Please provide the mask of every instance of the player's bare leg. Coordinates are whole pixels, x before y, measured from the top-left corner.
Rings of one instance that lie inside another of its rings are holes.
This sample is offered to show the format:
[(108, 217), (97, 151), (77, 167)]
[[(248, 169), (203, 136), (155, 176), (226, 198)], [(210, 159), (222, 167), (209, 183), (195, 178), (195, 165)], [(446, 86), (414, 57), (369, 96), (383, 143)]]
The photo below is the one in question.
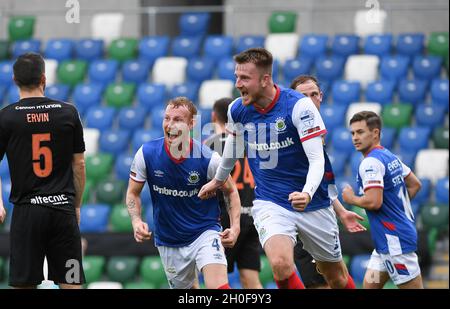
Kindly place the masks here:
[(382, 289), (386, 283), (387, 283), (390, 278), (388, 273), (386, 272), (382, 272), (372, 269), (367, 269), (367, 270), (364, 277), (363, 286), (364, 289)]
[(65, 284), (62, 283), (58, 284), (60, 289), (82, 289), (82, 285), (78, 284), (80, 285), (66, 284)]
[(209, 264), (205, 266), (204, 266), (202, 270), (203, 276), (204, 276), (205, 286), (208, 289), (216, 289), (225, 285), (228, 284), (227, 266), (222, 264)]
[(295, 270), (293, 255), (294, 244), (292, 240), (289, 236), (283, 235), (274, 235), (267, 240), (264, 245), (264, 249), (267, 256), (272, 269), (275, 280), (284, 280), (288, 278)]
[(240, 269), (239, 271), (241, 284), (244, 289), (261, 289), (263, 288), (259, 279), (259, 272), (255, 270), (249, 269)]
[(317, 265), (318, 269), (325, 279), (331, 288), (336, 289), (340, 289), (345, 288), (349, 279), (349, 274), (345, 264), (342, 260), (338, 262), (330, 262), (318, 261), (316, 260)]
[(398, 288), (401, 289), (423, 289), (423, 283), (421, 275), (420, 275), (415, 278), (405, 283), (398, 285)]

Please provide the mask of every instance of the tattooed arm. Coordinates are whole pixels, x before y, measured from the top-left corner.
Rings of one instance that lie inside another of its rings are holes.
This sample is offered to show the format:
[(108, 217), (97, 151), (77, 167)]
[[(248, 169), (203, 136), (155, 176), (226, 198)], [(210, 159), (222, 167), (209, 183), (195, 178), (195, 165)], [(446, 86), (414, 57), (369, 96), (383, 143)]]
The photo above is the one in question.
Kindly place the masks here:
[(141, 218), (141, 201), (140, 194), (143, 188), (144, 183), (138, 182), (130, 178), (127, 191), (126, 198), (126, 203), (128, 212), (130, 216), (134, 232), (134, 237), (137, 242), (142, 242), (150, 239), (151, 233), (149, 230), (147, 223), (143, 222)]
[(237, 239), (240, 232), (240, 212), (241, 204), (238, 192), (235, 183), (229, 176), (225, 184), (221, 188), (224, 198), (227, 210), (230, 220), (230, 228), (226, 229), (221, 233), (222, 243), (225, 247), (233, 247)]

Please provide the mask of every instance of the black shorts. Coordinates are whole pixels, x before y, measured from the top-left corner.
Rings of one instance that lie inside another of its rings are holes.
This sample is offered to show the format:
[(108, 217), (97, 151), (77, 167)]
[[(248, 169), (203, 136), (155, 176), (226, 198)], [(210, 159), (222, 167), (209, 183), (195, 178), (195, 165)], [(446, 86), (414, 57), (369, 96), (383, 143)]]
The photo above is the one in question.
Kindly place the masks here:
[(44, 279), (43, 268), (44, 257), (47, 256), (48, 270), (48, 280), (52, 280), (57, 284), (83, 284), (85, 281), (82, 263), (81, 238), (76, 216), (48, 207), (36, 205), (16, 205), (13, 210), (10, 232), (10, 264), (9, 285), (18, 287), (39, 285)]
[[(228, 266), (228, 273), (232, 273), (234, 270), (234, 264), (237, 263), (238, 269), (248, 269), (255, 270), (259, 272), (261, 268), (260, 258), (261, 248), (257, 232), (253, 224), (253, 218), (247, 214), (241, 214), (240, 223), (240, 233), (236, 243), (233, 248), (225, 248), (225, 252)], [(229, 222), (227, 225), (227, 219), (222, 218), (223, 227), (229, 227)], [(226, 217), (229, 214), (225, 214)]]
[(311, 288), (313, 287), (326, 285), (326, 281), (322, 275), (318, 273), (315, 262), (313, 262), (313, 258), (303, 247), (302, 241), (298, 240), (298, 242), (294, 249), (294, 260), (297, 268), (300, 274), (302, 281), (306, 288)]

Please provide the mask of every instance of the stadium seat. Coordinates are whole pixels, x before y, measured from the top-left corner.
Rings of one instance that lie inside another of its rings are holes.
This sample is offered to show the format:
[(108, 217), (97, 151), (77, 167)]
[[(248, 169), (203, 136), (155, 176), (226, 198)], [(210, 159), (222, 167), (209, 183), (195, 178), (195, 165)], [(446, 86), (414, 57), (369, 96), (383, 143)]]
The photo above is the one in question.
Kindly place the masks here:
[(296, 58), (298, 42), (299, 38), (296, 33), (276, 33), (267, 35), (265, 42), (265, 48), (271, 52), (274, 59), (276, 59), (283, 65), (286, 60)]
[(335, 176), (340, 176), (344, 175), (346, 166), (348, 159), (348, 154), (344, 153), (336, 152), (331, 153), (333, 154), (328, 154)]
[(0, 61), (9, 58), (9, 42), (6, 40), (0, 40)]
[(377, 34), (373, 35), (370, 35), (364, 39), (364, 54), (372, 55), (376, 55), (380, 57), (388, 56), (391, 54), (393, 37), (392, 34)]
[(135, 60), (128, 60), (123, 63), (122, 70), (123, 81), (137, 84), (142, 83), (147, 81), (150, 69), (150, 64), (147, 60), (143, 59), (139, 59)]
[(210, 58), (217, 63), (220, 59), (225, 58), (231, 57), (234, 51), (233, 48), (233, 37), (229, 36), (217, 35), (210, 35), (206, 37), (203, 48), (204, 56)]
[(111, 171), (113, 164), (113, 157), (111, 154), (97, 153), (97, 154), (86, 156), (86, 176), (87, 180), (91, 180), (95, 184), (107, 178)]
[(130, 172), (131, 165), (134, 158), (134, 152), (132, 156), (126, 152), (121, 154), (116, 158), (114, 168), (116, 179), (122, 180), (124, 181), (128, 181)]
[(449, 220), (449, 205), (429, 204), (422, 207), (420, 217), (426, 231), (430, 231), (431, 229), (435, 229), (439, 231), (448, 230)]
[(372, 82), (368, 83), (365, 94), (366, 100), (370, 102), (376, 102), (385, 105), (389, 104), (393, 102), (394, 91), (395, 87), (395, 82), (387, 80), (379, 80)]
[(250, 48), (260, 47), (264, 47), (265, 43), (265, 36), (257, 35), (243, 35), (238, 38), (238, 41), (236, 45), (236, 53), (240, 53)]
[(431, 99), (433, 103), (439, 104), (445, 106), (447, 111), (448, 111), (449, 96), (449, 80), (447, 79), (434, 79), (431, 84)]
[(122, 62), (136, 58), (137, 54), (138, 40), (133, 38), (120, 38), (112, 41), (108, 48), (108, 54), (109, 58)]
[(95, 83), (84, 83), (82, 84), (77, 84), (72, 94), (72, 100), (81, 114), (83, 114), (91, 107), (100, 105), (102, 98), (102, 85)]
[(101, 84), (105, 86), (110, 83), (115, 81), (117, 71), (119, 65), (117, 61), (110, 59), (103, 60), (95, 60), (90, 63), (88, 75), (91, 82), (96, 82)]
[(160, 57), (164, 57), (168, 55), (170, 39), (169, 36), (148, 36), (141, 39), (138, 47), (139, 53), (139, 57), (148, 61), (151, 67), (153, 65), (156, 59)]
[(210, 19), (210, 13), (204, 12), (187, 12), (180, 15), (179, 21), (179, 29), (181, 35), (190, 36), (201, 36), (205, 35), (208, 31)]
[(417, 152), (418, 150), (428, 148), (428, 145), (430, 133), (430, 129), (426, 127), (404, 127), (400, 130), (398, 139), (400, 148), (402, 150), (413, 152)]
[(140, 267), (140, 271), (141, 279), (145, 282), (154, 283), (158, 288), (168, 283), (167, 281), (163, 265), (159, 256), (148, 256), (143, 258)]
[[(155, 136), (154, 131), (150, 130), (142, 129), (138, 129), (140, 130), (135, 131), (133, 135), (132, 142), (132, 150), (134, 154), (143, 144), (144, 144), (154, 139), (163, 136)], [(161, 123), (160, 127), (162, 124), (162, 117), (160, 121)], [(160, 124), (155, 124), (158, 125)]]
[(345, 79), (349, 81), (358, 81), (361, 83), (361, 87), (365, 90), (368, 83), (377, 79), (379, 62), (379, 57), (372, 55), (352, 55), (349, 56), (345, 65)]
[(417, 153), (400, 149), (400, 151), (396, 153), (395, 153), (400, 160), (406, 165), (412, 169), (414, 170), (415, 166), (415, 161)]
[(300, 57), (308, 57), (312, 59), (316, 59), (320, 56), (325, 56), (327, 49), (328, 39), (328, 35), (324, 34), (307, 34), (302, 37), (300, 44), (298, 49)]
[(159, 107), (154, 109), (151, 114), (150, 116), (151, 122), (151, 128), (153, 129), (157, 129), (162, 128), (162, 120), (163, 120), (166, 108), (166, 106), (161, 106)]
[(74, 41), (70, 39), (51, 39), (47, 41), (44, 53), (45, 59), (54, 59), (58, 61), (70, 60), (73, 56), (74, 46)]
[(370, 259), (371, 254), (359, 254), (353, 256), (351, 261), (349, 270), (350, 274), (354, 280), (355, 284), (360, 285), (362, 285), (367, 267), (368, 264)]
[(435, 189), (435, 199), (437, 203), (442, 204), (447, 204), (448, 206), (449, 200), (449, 177), (447, 176), (448, 177), (441, 178), (436, 182)]
[(388, 127), (383, 127), (381, 133), (381, 145), (385, 147), (386, 148), (391, 149), (394, 147), (394, 143), (396, 139), (396, 129)]
[(104, 281), (98, 281), (100, 282), (95, 282), (88, 284), (87, 289), (100, 289), (104, 290), (117, 289), (122, 289), (123, 287), (123, 286), (120, 282)]
[(8, 90), (7, 97), (7, 103), (11, 104), (19, 101), (20, 97), (18, 87), (15, 85), (11, 85)]
[(417, 105), (417, 103), (425, 101), (427, 89), (427, 81), (421, 80), (410, 80), (404, 79), (400, 81), (398, 88), (399, 100), (403, 102), (413, 103), (411, 104)]
[(125, 283), (124, 288), (127, 289), (137, 289), (141, 290), (146, 289), (157, 289), (157, 288), (154, 284), (146, 282), (127, 282), (129, 283)]
[(120, 108), (126, 107), (132, 105), (136, 86), (131, 83), (112, 83), (108, 85), (105, 93), (105, 97), (106, 105), (111, 107)]
[(413, 62), (413, 67), (414, 77), (417, 79), (429, 80), (440, 77), (442, 62), (442, 58), (438, 56), (415, 56)]
[(444, 124), (446, 107), (444, 105), (432, 104), (420, 104), (416, 107), (415, 114), (415, 118), (417, 126), (427, 126), (433, 129), (437, 127), (441, 127)]
[(103, 40), (87, 39), (81, 39), (75, 43), (75, 55), (77, 59), (88, 61), (91, 61), (99, 59), (103, 57), (104, 49), (104, 44)]
[(262, 284), (263, 285), (273, 281), (273, 275), (271, 267), (267, 257), (265, 255), (261, 255), (260, 258), (261, 265), (261, 269), (259, 273), (259, 277)]
[(347, 108), (347, 106), (334, 104), (331, 105), (327, 104), (322, 104), (320, 112), (323, 120), (329, 134), (337, 127), (344, 126), (345, 116)]
[(41, 41), (36, 39), (28, 39), (30, 40), (25, 40), (15, 41), (12, 45), (12, 55), (13, 59), (14, 59), (27, 52), (29, 52), (40, 53), (41, 45)]
[(100, 151), (106, 153), (110, 153), (115, 156), (119, 154), (128, 150), (129, 132), (124, 130), (110, 129), (105, 130), (101, 133), (99, 143)]
[[(352, 187), (355, 192), (358, 192), (359, 188), (357, 186), (355, 174), (351, 176), (336, 176), (335, 181), (339, 194), (339, 198), (341, 202), (343, 202), (342, 197), (342, 192), (344, 188), (348, 185)], [(343, 205), (347, 207), (352, 205), (350, 205), (345, 204)]]
[(179, 84), (185, 82), (186, 76), (187, 59), (180, 57), (159, 57), (155, 62), (153, 69), (153, 82), (156, 83), (163, 84), (170, 88), (175, 84)]
[[(359, 152), (353, 152), (350, 157), (350, 160), (351, 174), (356, 176), (358, 174), (359, 170), (359, 166), (363, 158), (363, 155)], [(334, 166), (333, 167), (334, 169)]]
[(201, 45), (202, 41), (200, 37), (182, 36), (174, 37), (171, 44), (172, 55), (175, 57), (182, 57), (188, 59), (200, 56)]
[(268, 21), (269, 33), (292, 33), (296, 32), (297, 15), (295, 12), (285, 11), (276, 11), (271, 14)]
[[(92, 202), (92, 195), (93, 187), (93, 183), (91, 180), (87, 180), (85, 183), (85, 186), (82, 199), (82, 204), (86, 204)], [(86, 155), (86, 152), (85, 153)]]
[(139, 105), (144, 108), (148, 111), (151, 111), (153, 107), (157, 106), (161, 106), (165, 103), (166, 97), (166, 89), (165, 85), (161, 84), (156, 84), (147, 83), (139, 85), (137, 92), (137, 98)]
[(58, 79), (61, 83), (67, 84), (73, 87), (77, 84), (83, 81), (86, 73), (87, 67), (87, 62), (80, 60), (67, 60), (59, 64), (57, 73)]
[(404, 104), (398, 103), (400, 104), (391, 104), (385, 105), (381, 114), (383, 123), (384, 126), (394, 128), (398, 130), (409, 125), (411, 123), (411, 119), (413, 110), (413, 106), (410, 104)]
[(93, 39), (100, 39), (104, 41), (107, 47), (114, 40), (120, 38), (122, 30), (122, 26), (124, 19), (124, 14), (120, 13), (98, 13), (93, 16), (91, 22), (91, 31)]
[(382, 57), (380, 67), (380, 74), (383, 79), (393, 81), (396, 83), (401, 79), (406, 78), (408, 73), (409, 65), (409, 58), (405, 56), (401, 55), (389, 55)]
[(324, 81), (331, 82), (338, 79), (342, 76), (345, 61), (342, 57), (334, 56), (321, 56), (317, 58), (315, 63), (316, 71), (317, 76), (319, 80)]
[(428, 202), (429, 202), (430, 197), (431, 193), (431, 180), (427, 178), (421, 178), (419, 179), (422, 185), (420, 189), (415, 196), (411, 201), (411, 202), (416, 203), (420, 205), (422, 205)]
[(377, 115), (381, 115), (381, 111), (382, 109), (380, 104), (371, 102), (355, 102), (350, 104), (347, 110), (346, 119), (346, 124), (349, 128), (350, 126), (350, 119), (357, 113), (363, 111), (371, 111), (377, 114)]
[(112, 209), (111, 218), (110, 223), (111, 221), (111, 230), (114, 232), (129, 233), (129, 232), (133, 233), (133, 229), (130, 217), (128, 213), (127, 206), (124, 204), (117, 204), (119, 205), (115, 205)]
[(168, 98), (171, 99), (177, 97), (183, 96), (188, 98), (189, 99), (193, 102), (197, 102), (199, 87), (199, 83), (195, 82), (186, 82), (186, 83), (174, 85), (170, 92), (169, 90)]
[(425, 37), (423, 33), (404, 33), (398, 35), (397, 40), (396, 49), (397, 53), (411, 57), (422, 54), (424, 47), (424, 39)]
[(215, 101), (221, 98), (226, 97), (232, 97), (232, 94), (234, 86), (233, 82), (226, 80), (207, 80), (202, 83), (199, 90), (199, 106), (203, 108), (212, 108)]
[(60, 84), (52, 84), (54, 85), (50, 85), (45, 88), (45, 96), (46, 96), (55, 100), (64, 101), (68, 101), (70, 88), (68, 85)]
[(360, 83), (357, 81), (352, 81), (338, 80), (332, 83), (332, 99), (334, 104), (337, 104), (347, 106), (351, 103), (360, 101), (360, 97), (361, 87)]
[[(274, 59), (273, 61), (272, 68), (272, 77), (275, 84), (278, 84), (279, 82), (280, 69), (281, 65), (280, 61), (278, 59)], [(234, 90), (238, 91), (234, 86)]]
[(112, 281), (120, 282), (123, 283), (135, 280), (139, 263), (138, 257), (134, 256), (114, 256), (109, 259), (106, 266), (108, 278)]
[(86, 150), (85, 153), (86, 156), (96, 154), (98, 151), (100, 132), (98, 129), (94, 128), (84, 128), (83, 130), (84, 134), (83, 132), (84, 137)]
[(427, 51), (429, 55), (434, 55), (439, 56), (443, 58), (448, 57), (449, 45), (449, 32), (432, 32), (429, 37), (427, 45)]
[(366, 9), (362, 10), (358, 10), (355, 14), (353, 21), (355, 34), (359, 36), (363, 37), (374, 34), (380, 34), (384, 33), (385, 29), (385, 24), (387, 16), (387, 12), (383, 10), (378, 8), (375, 10), (370, 10)]
[(442, 149), (423, 149), (418, 152), (416, 157), (415, 166), (415, 174), (420, 178), (429, 178), (434, 185), (439, 179), (448, 176), (449, 161), (449, 155), (448, 150)]
[(103, 204), (86, 204), (81, 207), (80, 214), (80, 231), (83, 233), (97, 233), (106, 232), (109, 220), (110, 206)]
[(4, 85), (5, 87), (9, 86), (13, 84), (13, 77), (12, 79), (13, 73), (13, 66), (14, 62), (12, 61), (3, 61), (1, 62), (0, 63), (0, 85)]
[(353, 54), (358, 54), (359, 52), (359, 38), (357, 35), (345, 34), (339, 34), (335, 35), (332, 43), (331, 50), (334, 55), (338, 55), (343, 57), (347, 57)]
[(9, 41), (25, 40), (33, 37), (36, 17), (34, 16), (11, 16), (8, 25), (8, 34)]
[(110, 107), (93, 106), (88, 109), (86, 115), (85, 121), (85, 125), (90, 128), (96, 128), (102, 131), (111, 128), (114, 118), (115, 113), (115, 109)]
[(313, 62), (311, 58), (299, 57), (301, 58), (291, 59), (286, 61), (283, 67), (282, 71), (284, 82), (285, 80), (288, 84), (289, 83), (295, 78), (300, 75), (310, 74), (310, 72), (312, 68)]
[(433, 137), (434, 147), (440, 149), (448, 149), (449, 147), (449, 131), (448, 127), (439, 127), (441, 128), (436, 128), (433, 133)]
[(206, 57), (197, 57), (189, 60), (187, 65), (186, 72), (188, 80), (201, 83), (205, 80), (212, 79), (215, 66), (213, 59)]
[(117, 117), (118, 121), (119, 128), (126, 131), (131, 132), (137, 129), (144, 127), (147, 114), (147, 110), (141, 106), (136, 107), (121, 108)]
[(103, 271), (104, 273), (105, 262), (105, 258), (102, 256), (84, 256), (83, 259), (83, 267), (85, 275), (86, 283), (90, 283), (94, 282), (99, 281), (102, 279)]
[(45, 59), (44, 61), (45, 65), (46, 85), (47, 86), (49, 86), (55, 84), (57, 79), (57, 75), (58, 61), (57, 61), (53, 59)]
[(351, 135), (349, 129), (345, 127), (336, 127), (331, 134), (332, 134), (331, 141), (334, 151), (349, 154), (354, 151), (354, 147), (352, 141)]
[(235, 63), (232, 57), (228, 58), (224, 58), (220, 60), (217, 66), (217, 75), (218, 79), (230, 80), (234, 82), (235, 82), (235, 73), (234, 75), (235, 67)]

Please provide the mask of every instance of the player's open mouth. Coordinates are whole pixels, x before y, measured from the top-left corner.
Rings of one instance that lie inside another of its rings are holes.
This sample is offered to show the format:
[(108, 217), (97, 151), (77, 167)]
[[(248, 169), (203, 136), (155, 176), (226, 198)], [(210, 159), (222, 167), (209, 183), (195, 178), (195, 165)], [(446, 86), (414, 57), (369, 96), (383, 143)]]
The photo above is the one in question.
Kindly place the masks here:
[(180, 136), (181, 135), (181, 131), (177, 131), (179, 132), (166, 132), (167, 136), (169, 140), (173, 140)]

